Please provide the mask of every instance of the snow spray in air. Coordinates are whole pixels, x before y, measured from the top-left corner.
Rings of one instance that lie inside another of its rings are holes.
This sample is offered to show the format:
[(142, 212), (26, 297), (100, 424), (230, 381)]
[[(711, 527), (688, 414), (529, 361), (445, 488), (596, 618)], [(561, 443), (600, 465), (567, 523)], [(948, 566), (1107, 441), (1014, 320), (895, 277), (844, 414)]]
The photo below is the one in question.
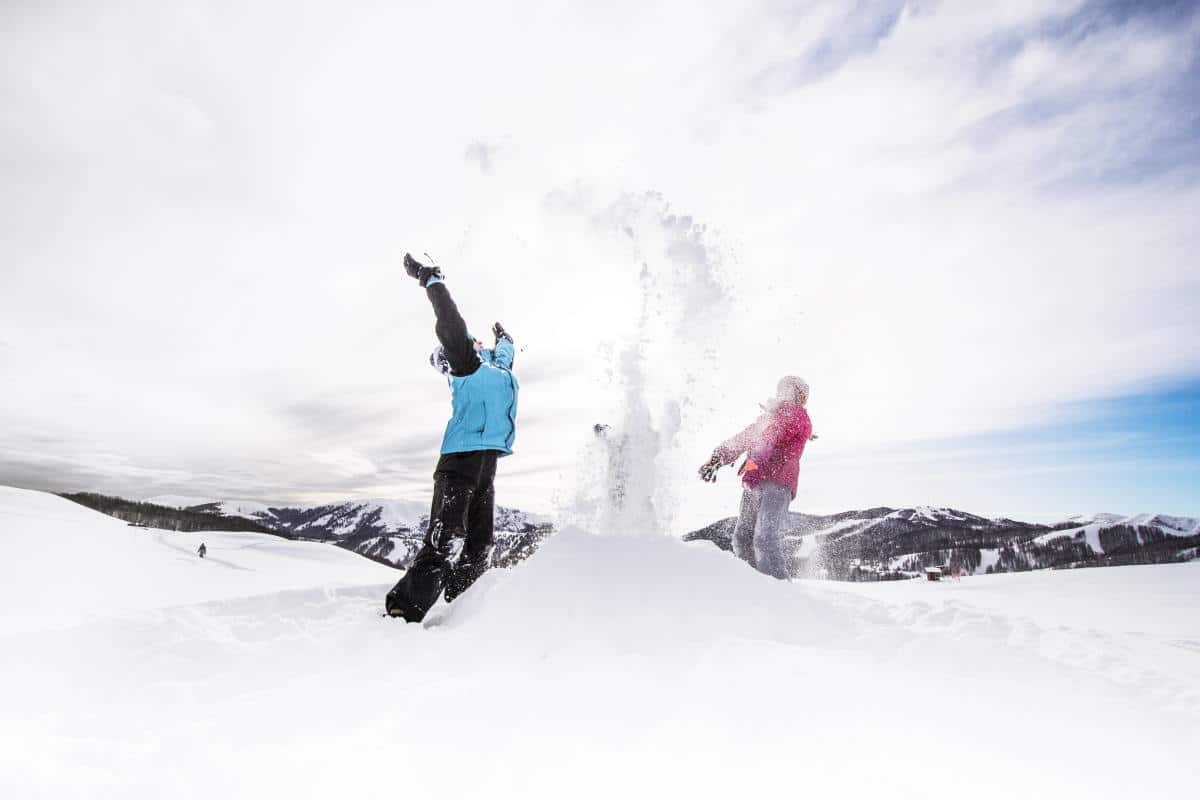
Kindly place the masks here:
[(704, 421), (711, 381), (704, 377), (717, 367), (717, 348), (731, 300), (721, 276), (721, 257), (709, 231), (688, 216), (676, 215), (659, 194), (625, 197), (594, 218), (606, 235), (619, 234), (631, 245), (631, 262), (638, 271), (636, 303), (641, 304), (633, 330), (614, 345), (608, 380), (617, 391), (610, 417), (597, 425), (577, 491), (565, 516), (596, 532), (628, 534), (671, 531), (675, 508), (673, 487), (694, 473), (679, 446), (681, 434), (690, 426)]

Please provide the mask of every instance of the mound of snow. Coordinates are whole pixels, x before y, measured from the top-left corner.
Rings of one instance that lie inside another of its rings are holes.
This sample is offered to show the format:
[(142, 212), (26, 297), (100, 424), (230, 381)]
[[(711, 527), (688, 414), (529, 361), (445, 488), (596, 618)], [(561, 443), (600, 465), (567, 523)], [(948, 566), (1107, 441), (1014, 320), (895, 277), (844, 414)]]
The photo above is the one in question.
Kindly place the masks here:
[(565, 639), (583, 625), (589, 643), (598, 647), (659, 648), (665, 640), (673, 647), (744, 638), (808, 645), (830, 638), (843, 626), (842, 614), (803, 586), (766, 579), (750, 567), (703, 542), (685, 543), (663, 536), (623, 537), (599, 536), (568, 528), (546, 542), (535, 556), (515, 571), (493, 571), (456, 604), (434, 608), (429, 626), (470, 627), (503, 637), (533, 630), (550, 640)]

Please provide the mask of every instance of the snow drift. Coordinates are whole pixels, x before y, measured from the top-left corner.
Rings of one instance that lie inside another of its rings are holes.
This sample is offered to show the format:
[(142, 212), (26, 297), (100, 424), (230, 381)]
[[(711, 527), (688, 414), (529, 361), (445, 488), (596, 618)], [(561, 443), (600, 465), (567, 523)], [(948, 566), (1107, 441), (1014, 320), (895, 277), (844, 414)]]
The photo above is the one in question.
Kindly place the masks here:
[[(1189, 791), (1200, 724), (1200, 564), (973, 577), (959, 583), (845, 584), (773, 582), (706, 544), (655, 537), (600, 537), (567, 529), (516, 570), (490, 572), (453, 606), (436, 606), (426, 627), (379, 617), (381, 598), (397, 572), (333, 547), (272, 539), (266, 548), (255, 534), (175, 534), (135, 529), (51, 496), (5, 489), (0, 494), (0, 604), (6, 609), (0, 681), (0, 791), (11, 797), (405, 796), (450, 798), (795, 795), (924, 797), (931, 787), (981, 798), (1179, 796)], [(190, 555), (201, 536), (224, 565)]]

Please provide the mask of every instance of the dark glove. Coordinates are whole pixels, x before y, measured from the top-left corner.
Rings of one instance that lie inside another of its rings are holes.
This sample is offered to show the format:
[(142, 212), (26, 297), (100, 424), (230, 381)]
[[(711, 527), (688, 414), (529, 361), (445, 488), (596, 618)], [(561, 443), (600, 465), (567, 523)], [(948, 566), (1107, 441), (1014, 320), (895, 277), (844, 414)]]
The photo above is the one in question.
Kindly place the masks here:
[(430, 279), (435, 277), (441, 279), (443, 276), (439, 267), (434, 266), (432, 267), (426, 266), (412, 257), (410, 253), (406, 253), (404, 257), (404, 267), (407, 274), (411, 277), (415, 278), (424, 289)]
[(497, 344), (503, 339), (507, 339), (511, 343), (513, 343), (513, 339), (499, 322), (495, 322), (492, 330)]
[(714, 452), (710, 458), (699, 470), (699, 474), (702, 480), (706, 482), (715, 482), (718, 469), (722, 466), (722, 460), (719, 453)]

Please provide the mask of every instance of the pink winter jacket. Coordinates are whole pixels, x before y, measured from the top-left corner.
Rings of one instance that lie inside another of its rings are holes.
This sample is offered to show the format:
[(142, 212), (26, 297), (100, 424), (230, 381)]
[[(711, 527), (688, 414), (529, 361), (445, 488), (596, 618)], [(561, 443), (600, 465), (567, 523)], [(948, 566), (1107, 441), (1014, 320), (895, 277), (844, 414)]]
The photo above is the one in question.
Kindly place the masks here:
[(774, 482), (788, 487), (794, 500), (797, 491), (799, 460), (812, 433), (812, 424), (805, 407), (798, 404), (785, 404), (773, 411), (764, 413), (750, 426), (721, 444), (716, 450), (724, 464), (732, 464), (744, 451), (758, 465), (758, 469), (746, 472), (743, 477), (744, 486), (753, 487), (762, 482)]

